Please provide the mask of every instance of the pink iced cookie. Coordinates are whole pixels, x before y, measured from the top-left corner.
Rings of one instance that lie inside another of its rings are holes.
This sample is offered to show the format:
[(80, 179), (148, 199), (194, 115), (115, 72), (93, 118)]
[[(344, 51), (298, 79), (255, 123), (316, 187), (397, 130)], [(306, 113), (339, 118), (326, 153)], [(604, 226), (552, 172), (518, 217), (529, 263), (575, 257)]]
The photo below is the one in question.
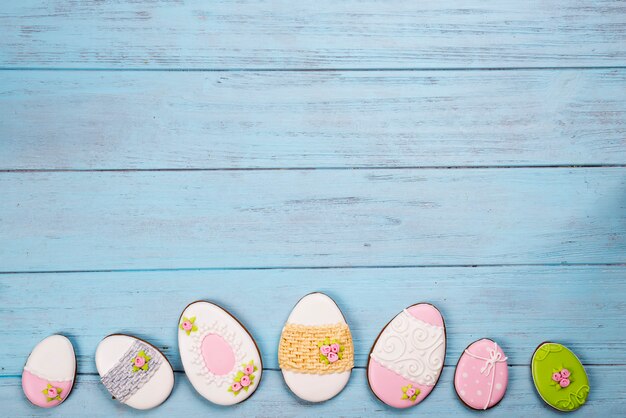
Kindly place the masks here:
[(507, 358), (501, 348), (493, 341), (489, 339), (481, 339), (468, 346), (461, 356), (456, 368), (454, 383), (456, 392), (461, 400), (472, 409), (483, 410), (493, 407), (501, 401), (505, 394), (508, 382)]
[(72, 390), (76, 372), (76, 359), (72, 344), (66, 337), (59, 335), (52, 335), (41, 341), (32, 351), (24, 367), (22, 378), (22, 388), (28, 400), (34, 405), (45, 408), (53, 407), (62, 403)]
[(432, 305), (424, 303), (414, 305), (402, 311), (387, 324), (372, 347), (367, 370), (368, 382), (375, 395), (384, 403), (395, 408), (407, 408), (417, 405), (427, 397), (436, 385), (444, 365), (446, 344), (445, 326), (441, 313)]

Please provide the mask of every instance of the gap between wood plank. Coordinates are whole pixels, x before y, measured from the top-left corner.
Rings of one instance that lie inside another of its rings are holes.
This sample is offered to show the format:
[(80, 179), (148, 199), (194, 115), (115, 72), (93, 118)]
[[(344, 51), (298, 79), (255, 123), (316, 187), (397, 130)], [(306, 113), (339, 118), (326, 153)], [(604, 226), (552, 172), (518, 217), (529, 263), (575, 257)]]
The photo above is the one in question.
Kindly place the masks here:
[(157, 272), (196, 271), (236, 271), (259, 270), (322, 270), (345, 269), (403, 269), (426, 268), (474, 268), (513, 267), (626, 267), (626, 261), (623, 263), (532, 263), (508, 264), (457, 264), (439, 265), (435, 264), (431, 265), (427, 264), (419, 265), (374, 265), (370, 266), (366, 265), (340, 266), (272, 266), (240, 267), (217, 267), (171, 268), (118, 269), (71, 270), (46, 270), (0, 271), (0, 275), (35, 274), (100, 273)]
[[(626, 366), (626, 364), (582, 364), (586, 367), (622, 367)], [(0, 375), (0, 379), (21, 378), (21, 375), (15, 374), (11, 374), (7, 375)], [(509, 364), (508, 367), (522, 368), (526, 368), (530, 366), (529, 364)], [(78, 372), (77, 375), (82, 376), (98, 376), (98, 373), (84, 373)], [(270, 371), (271, 372), (278, 372), (282, 370), (276, 368), (263, 368), (264, 372)], [(444, 365), (444, 369), (456, 368), (456, 365)], [(174, 374), (185, 374), (185, 372), (181, 370), (174, 370)], [(365, 370), (365, 367), (358, 366), (353, 368), (353, 370)]]
[(533, 66), (511, 67), (395, 67), (361, 68), (340, 67), (318, 68), (200, 68), (123, 68), (101, 67), (85, 68), (63, 67), (0, 67), (0, 71), (69, 71), (100, 72), (104, 71), (119, 72), (335, 72), (339, 71), (346, 72), (378, 72), (391, 71), (414, 72), (437, 71), (548, 71), (571, 70), (601, 70), (626, 69), (626, 65), (617, 65), (613, 66)]
[(75, 172), (79, 173), (84, 172), (182, 172), (223, 171), (312, 171), (317, 170), (322, 171), (345, 170), (424, 170), (443, 169), (450, 170), (495, 169), (567, 169), (582, 168), (586, 169), (601, 168), (626, 168), (626, 164), (599, 164), (589, 164), (569, 165), (565, 164), (541, 165), (435, 165), (413, 166), (361, 166), (351, 167), (347, 166), (327, 167), (247, 167), (231, 168), (227, 167), (211, 168), (154, 168), (132, 169), (127, 168), (109, 169), (53, 169), (49, 168), (33, 169), (0, 169), (0, 173), (38, 173)]

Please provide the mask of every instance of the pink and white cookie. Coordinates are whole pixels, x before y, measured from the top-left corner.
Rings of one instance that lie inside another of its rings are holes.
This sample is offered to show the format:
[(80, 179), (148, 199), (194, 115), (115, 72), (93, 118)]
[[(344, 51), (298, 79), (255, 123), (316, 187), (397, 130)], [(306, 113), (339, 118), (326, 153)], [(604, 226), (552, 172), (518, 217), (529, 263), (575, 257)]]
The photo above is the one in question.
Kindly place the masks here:
[(455, 373), (454, 384), (456, 392), (462, 402), (472, 409), (485, 410), (494, 407), (503, 399), (508, 385), (508, 378), (507, 357), (497, 343), (489, 339), (481, 339), (472, 343), (465, 349), (458, 362)]
[(76, 372), (76, 358), (72, 343), (65, 337), (61, 335), (53, 335), (46, 338), (37, 344), (29, 356), (23, 370), (22, 379), (22, 388), (28, 400), (33, 404), (39, 407), (46, 408), (54, 407), (64, 402), (72, 390)]
[(231, 314), (216, 304), (204, 301), (198, 301), (192, 303), (185, 308), (178, 322), (178, 338), (180, 355), (184, 369), (191, 383), (198, 393), (211, 402), (221, 405), (233, 405), (248, 399), (258, 388), (262, 375), (262, 361), (259, 350), (254, 339), (244, 326)]
[(420, 303), (407, 308), (394, 317), (383, 329), (374, 343), (368, 360), (367, 375), (369, 386), (376, 396), (387, 405), (397, 408), (410, 408), (422, 402), (431, 392), (437, 383), (444, 365), (446, 346), (446, 335), (443, 317), (432, 304)]

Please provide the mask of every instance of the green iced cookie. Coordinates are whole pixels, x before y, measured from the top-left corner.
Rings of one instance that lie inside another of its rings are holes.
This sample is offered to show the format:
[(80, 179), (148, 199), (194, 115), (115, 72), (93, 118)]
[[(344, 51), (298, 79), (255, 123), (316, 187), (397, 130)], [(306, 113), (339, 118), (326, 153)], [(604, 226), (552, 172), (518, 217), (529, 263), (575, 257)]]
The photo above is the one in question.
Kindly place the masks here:
[(532, 376), (536, 389), (544, 401), (555, 409), (566, 412), (578, 409), (585, 403), (590, 390), (588, 379), (584, 367), (575, 354), (561, 344), (547, 342), (541, 344), (534, 352), (531, 363)]

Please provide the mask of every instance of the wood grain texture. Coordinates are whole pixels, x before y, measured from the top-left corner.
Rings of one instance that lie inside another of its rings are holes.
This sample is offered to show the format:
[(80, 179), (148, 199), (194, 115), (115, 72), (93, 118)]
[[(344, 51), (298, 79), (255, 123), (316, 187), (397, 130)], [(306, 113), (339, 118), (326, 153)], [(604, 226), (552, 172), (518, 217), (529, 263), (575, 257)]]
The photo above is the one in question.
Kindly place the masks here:
[[(412, 410), (395, 410), (387, 407), (375, 399), (367, 386), (364, 370), (355, 370), (345, 390), (332, 400), (319, 404), (306, 404), (297, 400), (286, 388), (279, 371), (265, 371), (260, 388), (251, 399), (233, 407), (220, 407), (211, 404), (196, 393), (185, 376), (177, 373), (175, 385), (172, 395), (163, 405), (146, 413), (133, 410), (110, 398), (109, 394), (96, 376), (79, 376), (77, 385), (70, 397), (61, 407), (46, 410), (34, 407), (23, 398), (19, 377), (0, 378), (0, 400), (7, 415), (13, 418), (38, 416), (45, 417), (128, 417), (148, 415), (154, 417), (188, 417), (201, 415), (231, 417), (251, 416), (258, 417), (312, 417), (329, 416), (354, 417), (412, 416), (416, 414), (427, 416), (473, 416), (477, 415), (462, 405), (454, 393), (453, 384), (453, 367), (446, 367), (437, 386), (427, 400)], [(594, 417), (618, 417), (626, 414), (626, 396), (623, 391), (615, 391), (615, 388), (622, 387), (625, 367), (592, 366), (586, 368), (592, 388), (587, 402), (577, 416)], [(564, 416), (544, 404), (534, 390), (528, 367), (510, 367), (508, 392), (502, 402), (488, 413), (490, 417), (523, 418), (531, 417)]]
[(333, 72), (206, 73), (202, 72), (3, 72), (0, 87), (0, 113), (8, 116), (0, 122), (0, 169), (100, 169), (370, 167), (626, 164), (626, 70), (562, 71)]
[(21, 0), (3, 8), (0, 18), (0, 65), (4, 67), (141, 68), (434, 68), (593, 66), (625, 65), (626, 26), (624, 2), (617, 0), (589, 2), (584, 0), (480, 1), (431, 1), (409, 2), (397, 0), (342, 1), (322, 0), (313, 2), (271, 1), (172, 1), (166, 0), (106, 1)]
[[(451, 380), (457, 358), (468, 343), (484, 336), (496, 339), (509, 355), (511, 383), (503, 403), (487, 414), (494, 417), (558, 416), (534, 393), (528, 365), (533, 349), (543, 340), (559, 341), (573, 349), (587, 367), (592, 389), (583, 417), (626, 416), (623, 376), (626, 366), (626, 97), (626, 4), (619, 0), (444, 1), (354, 0), (339, 2), (144, 0), (21, 0), (0, 6), (0, 278), (0, 408), (6, 416), (112, 417), (141, 415), (111, 400), (95, 374), (93, 355), (98, 341), (111, 332), (133, 333), (160, 346), (178, 372), (174, 396), (151, 416), (387, 416), (391, 415), (470, 416), (454, 394)], [(176, 321), (185, 304), (204, 297), (230, 309), (257, 337), (266, 369), (262, 386), (250, 401), (232, 408), (218, 408), (199, 398), (183, 374), (176, 344)], [(290, 394), (277, 370), (276, 347), (282, 325), (296, 300), (310, 291), (324, 291), (337, 300), (353, 329), (357, 368), (345, 392), (320, 406), (301, 403)], [(375, 400), (366, 385), (364, 369), (370, 345), (385, 323), (402, 308), (423, 300), (439, 306), (448, 326), (448, 355), (441, 382), (425, 403), (412, 411), (391, 411)], [(69, 335), (77, 348), (79, 375), (74, 395), (57, 410), (36, 410), (21, 395), (19, 374), (31, 348), (54, 331)]]
[(105, 335), (121, 332), (139, 336), (155, 344), (167, 355), (175, 370), (182, 371), (177, 342), (178, 318), (187, 304), (199, 299), (214, 301), (233, 313), (251, 332), (259, 345), (265, 368), (277, 369), (277, 347), (283, 325), (296, 302), (304, 295), (314, 291), (321, 291), (333, 297), (343, 311), (353, 335), (356, 367), (365, 367), (371, 345), (386, 323), (405, 307), (420, 302), (431, 302), (440, 308), (445, 320), (448, 339), (446, 365), (455, 365), (462, 351), (471, 342), (483, 337), (493, 338), (503, 347), (512, 365), (528, 365), (534, 349), (543, 341), (561, 342), (571, 348), (586, 365), (626, 365), (624, 338), (620, 331), (626, 328), (626, 308), (622, 300), (626, 287), (626, 266), (606, 267), (508, 267), (472, 268), (316, 269), (282, 270), (142, 272), (0, 275), (0, 340), (1, 375), (19, 375), (25, 360), (36, 343), (51, 333), (63, 333), (75, 342), (80, 373), (96, 373), (93, 356), (98, 343)]
[(184, 268), (452, 265), (568, 263), (625, 263), (626, 246), (626, 168), (566, 169), (366, 170), (209, 171), (1, 173), (0, 186), (4, 196), (0, 204), (0, 267), (4, 272), (37, 271)]

